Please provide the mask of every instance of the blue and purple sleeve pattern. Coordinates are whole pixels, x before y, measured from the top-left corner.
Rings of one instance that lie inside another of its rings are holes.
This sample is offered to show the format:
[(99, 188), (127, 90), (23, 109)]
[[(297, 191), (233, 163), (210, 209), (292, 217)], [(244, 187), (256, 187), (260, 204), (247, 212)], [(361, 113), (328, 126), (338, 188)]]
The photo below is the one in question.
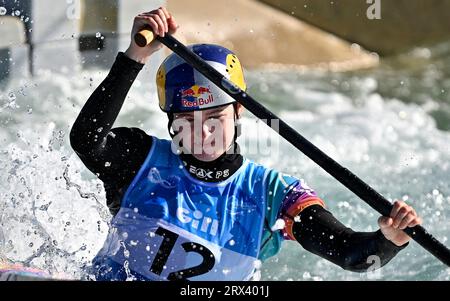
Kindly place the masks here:
[(295, 240), (292, 234), (292, 226), (294, 222), (294, 218), (305, 208), (312, 205), (319, 205), (325, 207), (324, 203), (311, 188), (310, 189), (304, 180), (300, 180), (296, 178), (273, 170), (269, 170), (265, 179), (267, 192), (266, 197), (267, 202), (265, 227), (263, 232), (261, 252), (259, 256), (261, 260), (265, 260), (270, 257), (275, 255), (279, 251), (283, 240)]

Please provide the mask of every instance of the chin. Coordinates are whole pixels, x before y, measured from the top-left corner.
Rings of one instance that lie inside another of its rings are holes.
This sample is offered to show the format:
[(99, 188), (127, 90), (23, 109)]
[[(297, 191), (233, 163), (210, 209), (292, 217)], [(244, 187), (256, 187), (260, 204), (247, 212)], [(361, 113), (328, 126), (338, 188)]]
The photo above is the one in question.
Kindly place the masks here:
[(208, 154), (202, 153), (204, 154), (198, 154), (193, 156), (196, 158), (196, 159), (201, 161), (208, 162), (212, 161), (220, 157), (220, 154)]

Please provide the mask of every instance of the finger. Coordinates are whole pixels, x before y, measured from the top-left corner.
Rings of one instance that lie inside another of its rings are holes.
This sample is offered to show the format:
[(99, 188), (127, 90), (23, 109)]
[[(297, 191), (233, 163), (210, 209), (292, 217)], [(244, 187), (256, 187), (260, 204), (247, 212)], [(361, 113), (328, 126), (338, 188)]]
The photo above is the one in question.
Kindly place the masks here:
[(392, 223), (393, 223), (393, 219), (389, 217), (382, 216), (378, 219), (378, 223), (381, 229), (382, 228), (387, 228), (391, 227)]
[(420, 217), (416, 217), (408, 226), (409, 227), (414, 227), (418, 225), (421, 225), (422, 223), (422, 219)]
[(165, 35), (164, 34), (164, 24), (161, 18), (158, 14), (154, 14), (152, 17), (158, 24), (158, 30), (159, 28), (158, 33), (161, 36)]
[(160, 7), (160, 8), (164, 13), (166, 17), (166, 19), (169, 19), (171, 17), (170, 14), (165, 7)]
[(178, 28), (178, 26), (174, 18), (171, 16), (168, 20), (169, 32), (170, 34), (174, 34), (177, 30)]
[(140, 16), (145, 16), (150, 17), (156, 13), (156, 11), (151, 11), (153, 12), (145, 12), (138, 15)]
[(400, 224), (403, 220), (411, 211), (412, 210), (408, 207), (404, 207), (400, 209), (398, 213), (395, 217), (392, 218), (394, 219), (393, 226), (394, 228), (398, 228)]
[(159, 9), (157, 13), (158, 13), (159, 16), (163, 22), (164, 27), (163, 28), (163, 33), (166, 33), (168, 30), (168, 26), (165, 13), (160, 9)]
[(402, 230), (409, 226), (416, 218), (416, 216), (414, 216), (411, 212), (407, 215), (406, 215), (400, 223), (398, 227)]
[(398, 213), (401, 208), (407, 205), (404, 202), (396, 200), (393, 205), (393, 207), (390, 214), (390, 217), (394, 218)]
[(144, 24), (148, 24), (151, 28), (153, 33), (156, 34), (157, 34), (159, 30), (159, 26), (157, 22), (151, 17), (144, 16), (146, 17), (141, 17), (141, 21), (142, 20)]

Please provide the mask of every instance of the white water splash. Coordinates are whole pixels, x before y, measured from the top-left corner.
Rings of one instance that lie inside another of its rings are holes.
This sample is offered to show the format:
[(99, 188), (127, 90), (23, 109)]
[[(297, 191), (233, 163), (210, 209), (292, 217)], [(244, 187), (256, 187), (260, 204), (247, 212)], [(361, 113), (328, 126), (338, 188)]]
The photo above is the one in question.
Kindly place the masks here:
[[(76, 278), (83, 276), (83, 269), (101, 247), (107, 232), (107, 223), (110, 217), (106, 209), (103, 185), (87, 170), (68, 145), (68, 132), (83, 104), (105, 75), (105, 70), (70, 74), (59, 74), (43, 71), (32, 79), (16, 79), (0, 91), (0, 213), (0, 253), (9, 259), (42, 268), (53, 273), (64, 272)], [(425, 220), (424, 226), (437, 237), (448, 244), (450, 192), (449, 181), (450, 133), (438, 130), (426, 104), (409, 104), (377, 94), (380, 80), (369, 76), (323, 75), (268, 72), (255, 72), (247, 74), (250, 85), (249, 94), (262, 101), (302, 134), (339, 162), (354, 172), (388, 198), (406, 198)], [(278, 156), (249, 156), (254, 160), (279, 170), (305, 179), (325, 201), (329, 209), (345, 224), (358, 231), (375, 231), (377, 214), (291, 146), (282, 141)], [(348, 272), (304, 250), (296, 242), (287, 242), (278, 255), (261, 265), (261, 280), (352, 280), (369, 279), (364, 275)], [(147, 84), (135, 83), (129, 95), (115, 126), (135, 126), (161, 138), (167, 138), (165, 115), (159, 112), (154, 92), (147, 91)], [(380, 280), (450, 280), (449, 270), (415, 244), (411, 245), (381, 270)], [(249, 113), (243, 120), (243, 139), (254, 139), (251, 118)]]

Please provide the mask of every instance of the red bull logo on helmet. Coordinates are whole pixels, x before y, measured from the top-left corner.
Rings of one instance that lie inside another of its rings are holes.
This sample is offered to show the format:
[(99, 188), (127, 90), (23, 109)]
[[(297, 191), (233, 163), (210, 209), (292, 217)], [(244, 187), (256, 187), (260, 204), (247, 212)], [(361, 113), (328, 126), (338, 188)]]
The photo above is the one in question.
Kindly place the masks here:
[(214, 102), (214, 98), (212, 93), (210, 87), (209, 87), (195, 85), (191, 87), (183, 90), (181, 90), (181, 103), (183, 107), (197, 107), (212, 103)]

